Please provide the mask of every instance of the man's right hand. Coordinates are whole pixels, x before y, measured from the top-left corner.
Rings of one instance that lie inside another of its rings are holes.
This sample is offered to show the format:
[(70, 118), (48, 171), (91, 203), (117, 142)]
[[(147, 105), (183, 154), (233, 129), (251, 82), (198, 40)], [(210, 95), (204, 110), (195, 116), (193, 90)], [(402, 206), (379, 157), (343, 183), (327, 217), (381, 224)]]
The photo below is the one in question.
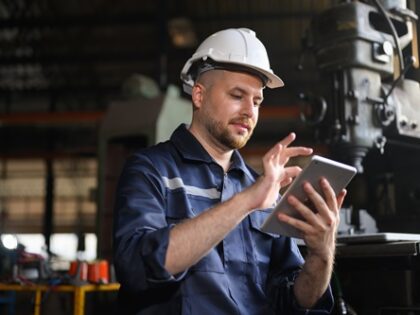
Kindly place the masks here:
[(256, 182), (247, 189), (242, 192), (249, 197), (249, 206), (253, 209), (261, 209), (271, 207), (277, 200), (280, 189), (290, 184), (295, 177), (301, 172), (301, 168), (297, 166), (293, 166), (287, 167), (286, 165), (291, 157), (302, 156), (306, 156), (312, 154), (313, 149), (306, 147), (291, 147), (290, 144), (295, 140), (296, 136), (294, 133), (290, 133), (290, 134), (270, 149), (264, 156), (262, 160), (264, 172)]

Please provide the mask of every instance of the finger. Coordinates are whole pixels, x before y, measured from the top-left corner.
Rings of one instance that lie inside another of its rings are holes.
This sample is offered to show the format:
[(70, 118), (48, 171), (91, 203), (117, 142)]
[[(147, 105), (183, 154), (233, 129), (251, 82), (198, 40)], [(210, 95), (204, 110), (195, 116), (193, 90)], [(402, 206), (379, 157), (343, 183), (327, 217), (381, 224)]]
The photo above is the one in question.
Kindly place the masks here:
[(315, 208), (318, 212), (320, 216), (324, 219), (327, 224), (327, 225), (331, 225), (333, 221), (331, 210), (329, 208), (325, 200), (313, 187), (309, 182), (305, 182), (303, 186), (304, 190), (308, 197), (312, 202)]
[(306, 222), (289, 216), (283, 213), (279, 213), (277, 216), (280, 221), (288, 224), (302, 232), (302, 234), (307, 234), (314, 229), (313, 228), (310, 224), (309, 224)]
[(303, 170), (298, 166), (293, 166), (289, 167), (285, 167), (284, 169), (284, 172), (286, 177), (290, 177), (293, 178), (297, 176)]
[(275, 155), (282, 151), (283, 147), (280, 143), (278, 143), (272, 147), (269, 151), (267, 151), (262, 160), (264, 161), (262, 162), (267, 162), (272, 161)]
[(347, 190), (345, 189), (344, 189), (338, 194), (337, 199), (337, 203), (338, 209), (341, 209), (342, 208), (343, 202), (347, 194)]
[(292, 177), (287, 177), (281, 181), (280, 184), (280, 185), (282, 188), (287, 186), (291, 184), (290, 183), (294, 180), (293, 179)]
[(283, 145), (279, 143), (276, 147), (277, 149), (274, 154), (275, 154), (275, 157), (274, 162), (276, 166), (280, 164), (280, 161), (283, 150), (284, 152), (284, 147)]
[(267, 157), (267, 158), (272, 157), (282, 151), (283, 147), (284, 146), (280, 143), (277, 143), (271, 148), (267, 152), (264, 156), (264, 158)]
[(317, 216), (311, 208), (310, 208), (304, 203), (298, 199), (294, 196), (289, 196), (287, 201), (305, 220), (308, 224), (314, 227), (319, 226), (323, 226), (317, 217)]
[(320, 183), (321, 188), (324, 194), (326, 203), (327, 203), (329, 209), (335, 213), (338, 213), (337, 198), (334, 191), (326, 178), (321, 178)]
[(289, 157), (302, 156), (300, 155), (306, 156), (312, 154), (313, 150), (312, 148), (306, 147), (287, 147), (284, 151), (285, 155)]
[(288, 186), (293, 180), (302, 170), (299, 166), (294, 166), (290, 167), (285, 167), (284, 170), (284, 175), (281, 181), (280, 182), (280, 186), (283, 187)]
[(281, 144), (286, 147), (290, 145), (296, 138), (296, 134), (292, 132), (288, 134), (285, 138), (280, 141)]
[(288, 163), (289, 159), (298, 156), (307, 156), (311, 154), (312, 154), (313, 150), (311, 148), (303, 147), (284, 147), (284, 148), (281, 155), (280, 164), (286, 165)]

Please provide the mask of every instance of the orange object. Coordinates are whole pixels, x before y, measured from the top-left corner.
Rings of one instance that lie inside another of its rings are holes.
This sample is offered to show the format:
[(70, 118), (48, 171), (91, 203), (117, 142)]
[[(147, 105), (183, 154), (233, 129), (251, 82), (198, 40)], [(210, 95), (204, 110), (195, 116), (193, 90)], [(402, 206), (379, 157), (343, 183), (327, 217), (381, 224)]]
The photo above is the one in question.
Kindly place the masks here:
[(77, 269), (78, 261), (73, 261), (70, 263), (70, 267), (68, 273), (68, 274), (73, 277), (76, 275), (77, 271)]
[(92, 283), (99, 283), (99, 273), (98, 266), (96, 262), (92, 262), (88, 264), (88, 281)]
[(107, 261), (105, 260), (102, 260), (98, 261), (92, 262), (88, 264), (88, 281), (92, 283), (101, 284), (105, 284), (109, 283), (109, 266)]
[(68, 273), (71, 277), (76, 279), (78, 280), (87, 281), (88, 271), (88, 266), (86, 262), (80, 261), (73, 261), (70, 263), (70, 267)]
[(108, 261), (105, 260), (101, 260), (99, 263), (99, 273), (100, 283), (103, 284), (108, 284), (109, 282), (109, 266)]

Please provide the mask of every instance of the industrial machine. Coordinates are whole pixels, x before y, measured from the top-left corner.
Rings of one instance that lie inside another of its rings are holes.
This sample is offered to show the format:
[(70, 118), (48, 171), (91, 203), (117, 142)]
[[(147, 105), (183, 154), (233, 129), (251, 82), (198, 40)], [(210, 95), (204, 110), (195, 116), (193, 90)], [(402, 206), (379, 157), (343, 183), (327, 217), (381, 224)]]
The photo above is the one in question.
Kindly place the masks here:
[[(335, 159), (354, 165), (359, 173), (349, 187), (344, 210), (351, 213), (347, 233), (354, 233), (358, 237), (366, 233), (361, 214), (369, 214), (374, 222), (378, 232), (412, 233), (418, 236), (420, 231), (420, 92), (418, 68), (419, 62), (415, 1), (395, 0), (367, 0), (363, 1), (341, 1), (315, 16), (303, 39), (303, 56), (308, 57), (300, 61), (299, 68), (315, 66), (320, 78), (313, 88), (300, 94), (302, 119), (315, 130), (316, 140), (326, 144)], [(418, 272), (420, 263), (418, 258), (420, 253), (418, 240), (408, 242), (352, 243), (337, 248), (336, 281), (340, 278), (336, 314), (419, 314), (420, 292)]]
[[(417, 37), (417, 17), (414, 6), (415, 1), (395, 0), (367, 0), (365, 1), (342, 1), (315, 16), (303, 40), (304, 56), (311, 56), (320, 77), (318, 85), (311, 91), (305, 91), (300, 95), (303, 120), (314, 128), (317, 139), (327, 144), (334, 158), (353, 165), (358, 169), (359, 174), (349, 189), (350, 194), (347, 199), (353, 209), (367, 209), (376, 220), (379, 230), (418, 233), (420, 229), (420, 184), (418, 177), (420, 166), (420, 89), (418, 81), (419, 77), (415, 69), (419, 67)], [(355, 210), (352, 222), (358, 227), (358, 212)], [(300, 69), (311, 61), (306, 60), (299, 65)]]

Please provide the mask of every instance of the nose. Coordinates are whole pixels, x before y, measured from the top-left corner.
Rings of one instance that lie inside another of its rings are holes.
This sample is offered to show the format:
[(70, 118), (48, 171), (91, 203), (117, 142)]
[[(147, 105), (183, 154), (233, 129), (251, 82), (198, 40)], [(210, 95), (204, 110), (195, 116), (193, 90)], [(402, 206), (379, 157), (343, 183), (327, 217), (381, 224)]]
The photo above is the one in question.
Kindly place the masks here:
[(242, 114), (247, 117), (250, 118), (254, 119), (256, 116), (258, 112), (258, 106), (255, 106), (254, 101), (252, 98), (246, 98), (242, 107)]

